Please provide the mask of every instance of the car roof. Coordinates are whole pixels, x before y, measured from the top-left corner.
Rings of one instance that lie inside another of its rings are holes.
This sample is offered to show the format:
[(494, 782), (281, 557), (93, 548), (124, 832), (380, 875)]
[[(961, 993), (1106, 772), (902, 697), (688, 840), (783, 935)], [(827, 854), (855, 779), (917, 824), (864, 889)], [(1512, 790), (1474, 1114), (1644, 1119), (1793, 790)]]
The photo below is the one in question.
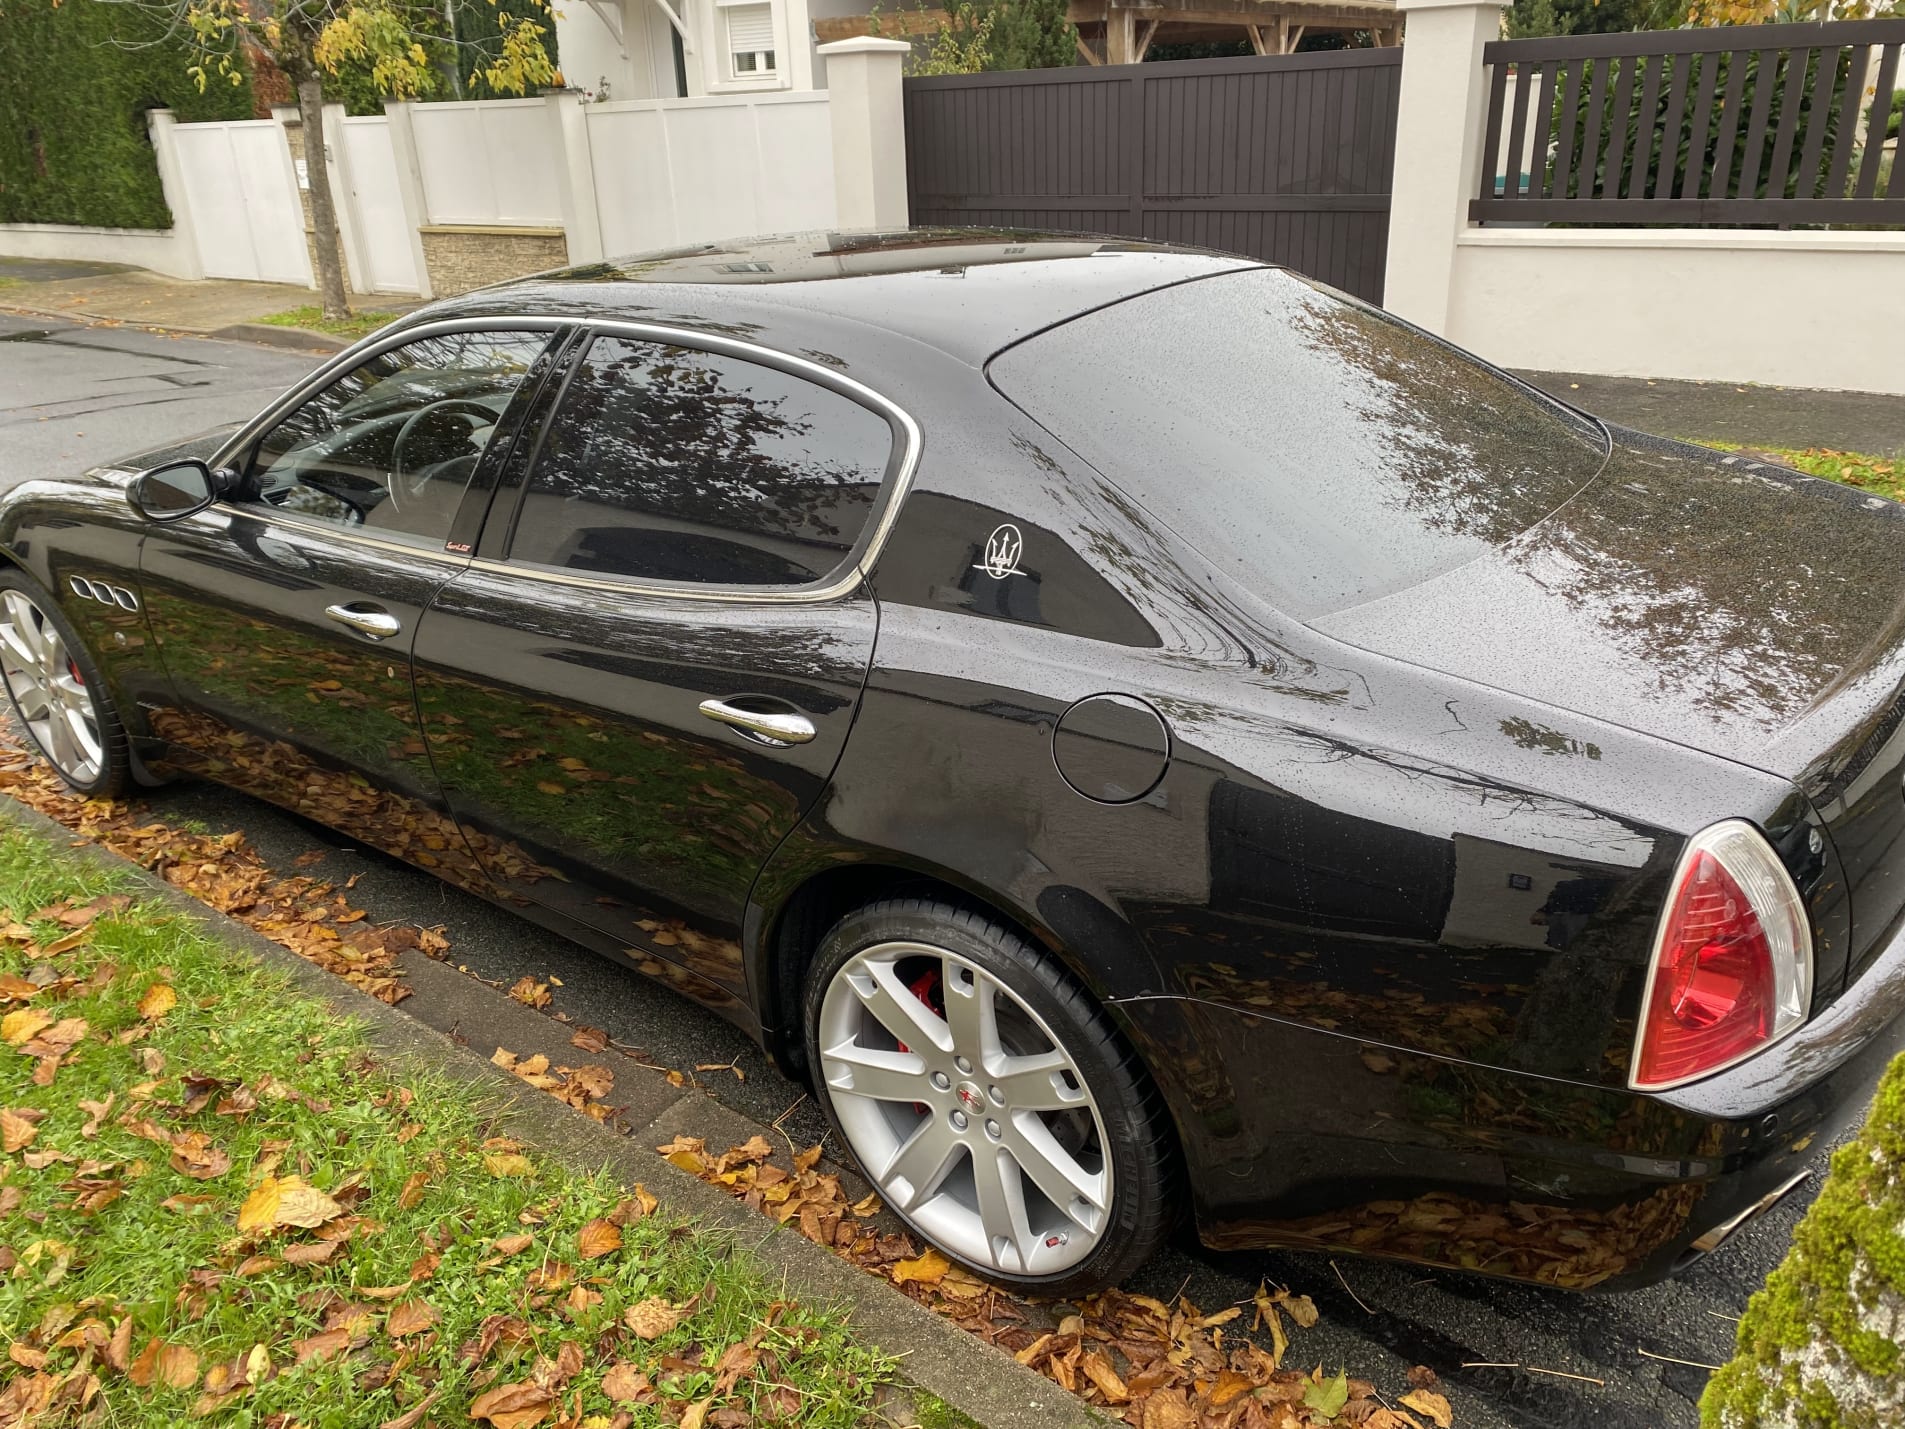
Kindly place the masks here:
[(812, 231), (712, 243), (615, 259), (517, 279), (452, 299), (416, 314), (416, 321), (474, 313), (656, 321), (660, 315), (716, 330), (768, 318), (777, 329), (798, 328), (802, 314), (862, 323), (921, 341), (974, 366), (1026, 336), (1095, 308), (1162, 287), (1227, 272), (1267, 266), (1255, 260), (1191, 248), (1112, 237), (984, 228), (920, 228), (885, 232)]

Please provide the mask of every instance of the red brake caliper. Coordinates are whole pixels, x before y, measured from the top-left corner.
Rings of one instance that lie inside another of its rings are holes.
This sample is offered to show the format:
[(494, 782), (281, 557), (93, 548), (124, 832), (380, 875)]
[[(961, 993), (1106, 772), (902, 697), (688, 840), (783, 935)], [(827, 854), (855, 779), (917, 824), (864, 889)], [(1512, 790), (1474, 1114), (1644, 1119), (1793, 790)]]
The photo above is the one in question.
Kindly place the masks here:
[[(920, 974), (908, 987), (915, 997), (942, 1018), (945, 1016), (941, 969), (932, 968)], [(924, 1115), (930, 1110), (925, 1104), (915, 1102), (914, 1107), (917, 1113)], [(906, 1044), (896, 1040), (897, 1050), (904, 1053), (910, 1050)]]

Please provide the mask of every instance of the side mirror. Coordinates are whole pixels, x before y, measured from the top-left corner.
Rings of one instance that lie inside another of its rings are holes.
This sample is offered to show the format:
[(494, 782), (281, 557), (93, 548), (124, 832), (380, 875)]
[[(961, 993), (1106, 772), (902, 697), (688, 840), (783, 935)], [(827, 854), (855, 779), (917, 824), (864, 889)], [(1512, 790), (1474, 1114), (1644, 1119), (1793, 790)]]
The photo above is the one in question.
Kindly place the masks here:
[(203, 460), (187, 459), (149, 469), (132, 480), (127, 497), (135, 509), (148, 518), (157, 521), (177, 520), (205, 509), (220, 493), (223, 484)]

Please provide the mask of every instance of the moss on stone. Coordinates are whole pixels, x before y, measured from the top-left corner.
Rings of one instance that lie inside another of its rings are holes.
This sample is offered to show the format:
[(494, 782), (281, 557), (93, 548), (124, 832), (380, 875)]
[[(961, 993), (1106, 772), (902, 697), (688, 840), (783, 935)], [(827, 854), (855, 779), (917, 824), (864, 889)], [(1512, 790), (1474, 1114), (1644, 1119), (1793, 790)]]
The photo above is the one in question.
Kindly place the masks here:
[(1802, 1426), (1806, 1429), (1865, 1429), (1905, 1423), (1905, 1174), (1905, 1056), (1886, 1071), (1861, 1136), (1834, 1154), (1826, 1185), (1798, 1229), (1788, 1257), (1751, 1301), (1741, 1323), (1735, 1358), (1714, 1376), (1701, 1403), (1704, 1429), (1757, 1429), (1761, 1426)]

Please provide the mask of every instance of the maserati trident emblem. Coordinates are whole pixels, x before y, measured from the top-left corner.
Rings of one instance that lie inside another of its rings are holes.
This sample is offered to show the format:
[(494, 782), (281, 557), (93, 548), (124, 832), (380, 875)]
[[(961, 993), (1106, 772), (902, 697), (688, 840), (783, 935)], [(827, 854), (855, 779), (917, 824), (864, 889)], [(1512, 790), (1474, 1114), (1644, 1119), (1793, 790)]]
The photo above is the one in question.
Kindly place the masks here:
[(978, 1112), (984, 1109), (984, 1099), (978, 1089), (968, 1084), (962, 1084), (957, 1090), (957, 1095), (960, 1101), (972, 1112)]
[(1010, 522), (997, 526), (987, 539), (983, 560), (977, 567), (993, 578), (1000, 579), (1019, 573), (1018, 563), (1024, 545), (1020, 529)]

